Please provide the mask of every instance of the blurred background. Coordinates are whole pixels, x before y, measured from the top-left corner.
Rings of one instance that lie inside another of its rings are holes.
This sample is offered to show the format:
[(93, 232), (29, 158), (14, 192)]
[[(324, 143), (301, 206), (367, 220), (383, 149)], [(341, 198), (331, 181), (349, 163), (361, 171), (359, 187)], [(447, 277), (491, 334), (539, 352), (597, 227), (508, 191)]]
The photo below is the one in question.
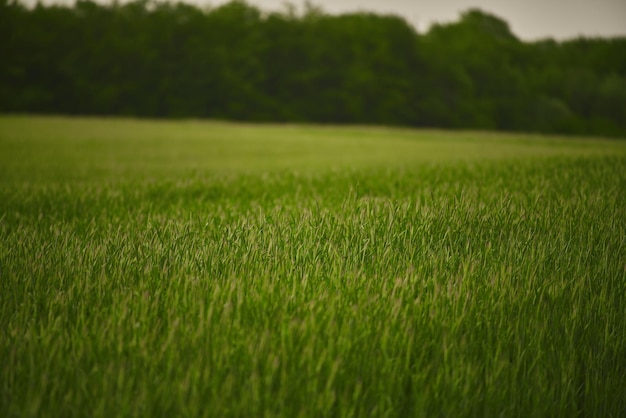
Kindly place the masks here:
[(147, 1), (100, 3), (90, 1), (41, 3), (0, 0), (0, 113), (22, 113), (216, 119), (264, 122), (293, 122), (377, 125), (513, 131), (610, 136), (626, 136), (626, 1), (605, 1), (498, 2), (491, 0), (468, 2), (341, 0), (289, 4), (273, 0), (182, 3)]

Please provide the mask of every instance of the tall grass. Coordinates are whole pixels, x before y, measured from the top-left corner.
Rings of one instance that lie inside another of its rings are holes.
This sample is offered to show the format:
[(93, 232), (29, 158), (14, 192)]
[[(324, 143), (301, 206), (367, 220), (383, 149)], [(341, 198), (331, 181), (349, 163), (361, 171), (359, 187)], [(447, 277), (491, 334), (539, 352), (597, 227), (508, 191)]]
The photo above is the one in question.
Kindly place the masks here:
[[(549, 138), (489, 137), (481, 143), (479, 134), (420, 133), (388, 130), (345, 129), (197, 124), (198, 137), (192, 142), (185, 123), (171, 124), (181, 130), (181, 142), (136, 133), (142, 129), (157, 135), (171, 129), (151, 122), (1, 118), (0, 123), (3, 175), (0, 185), (0, 416), (239, 416), (456, 416), (573, 416), (620, 417), (626, 412), (626, 145), (595, 140), (568, 143)], [(288, 136), (319, 137), (319, 145), (302, 153)], [(305, 169), (275, 156), (281, 153), (310, 158)], [(463, 143), (465, 134), (473, 152), (447, 153), (448, 143)], [(99, 126), (127, 136), (114, 147)], [(61, 125), (27, 135), (16, 126)], [(350, 159), (348, 153), (366, 136), (360, 158)], [(103, 137), (90, 139), (90, 129), (76, 130), (81, 123)], [(221, 137), (221, 157), (211, 157)], [(85, 142), (84, 147), (71, 151), (70, 142)], [(385, 144), (405, 143), (404, 148), (386, 149)], [(426, 163), (430, 146), (435, 163)], [(187, 172), (185, 161), (196, 165)]]

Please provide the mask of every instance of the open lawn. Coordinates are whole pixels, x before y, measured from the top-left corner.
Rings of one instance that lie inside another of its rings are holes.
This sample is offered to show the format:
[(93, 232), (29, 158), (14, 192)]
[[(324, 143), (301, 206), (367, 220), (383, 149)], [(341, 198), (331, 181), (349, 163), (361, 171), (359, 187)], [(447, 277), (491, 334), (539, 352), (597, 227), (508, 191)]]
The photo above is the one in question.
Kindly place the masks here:
[(117, 416), (210, 417), (423, 417), (438, 416), (457, 417), (622, 417), (626, 410), (626, 141), (470, 132), (422, 131), (364, 127), (250, 125), (223, 122), (4, 116), (0, 118), (0, 417), (113, 417)]

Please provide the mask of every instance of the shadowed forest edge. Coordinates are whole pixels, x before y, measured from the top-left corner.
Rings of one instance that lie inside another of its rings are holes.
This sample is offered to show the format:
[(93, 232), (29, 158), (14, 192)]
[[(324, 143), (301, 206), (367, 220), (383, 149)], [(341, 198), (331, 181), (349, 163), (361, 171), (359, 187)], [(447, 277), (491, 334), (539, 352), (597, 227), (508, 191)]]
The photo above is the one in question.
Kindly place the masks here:
[(626, 38), (581, 38), (559, 42), (552, 40), (525, 42), (517, 38), (504, 20), (479, 10), (467, 10), (456, 23), (433, 25), (426, 33), (419, 33), (408, 22), (397, 16), (362, 13), (331, 15), (309, 2), (302, 7), (286, 6), (282, 12), (266, 12), (239, 0), (217, 7), (201, 8), (187, 4), (146, 1), (104, 4), (78, 0), (73, 6), (47, 5), (26, 6), (12, 0), (0, 0), (0, 56), (9, 58), (0, 60), (0, 112), (55, 113), (78, 115), (117, 115), (151, 117), (190, 117), (253, 121), (372, 124), (613, 136), (626, 137)]

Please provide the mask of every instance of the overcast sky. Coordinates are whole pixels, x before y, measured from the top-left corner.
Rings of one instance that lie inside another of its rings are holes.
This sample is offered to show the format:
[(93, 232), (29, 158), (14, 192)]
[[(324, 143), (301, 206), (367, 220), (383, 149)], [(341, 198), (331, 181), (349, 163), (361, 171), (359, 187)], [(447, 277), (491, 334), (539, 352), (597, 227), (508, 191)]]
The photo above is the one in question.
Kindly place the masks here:
[[(434, 22), (447, 22), (457, 20), (460, 12), (473, 8), (478, 8), (496, 15), (508, 22), (513, 32), (519, 37), (526, 40), (550, 37), (561, 39), (575, 37), (579, 35), (592, 36), (605, 36), (626, 35), (626, 0), (312, 0), (313, 4), (321, 6), (323, 10), (329, 13), (363, 10), (401, 15), (416, 26), (420, 32), (424, 32)], [(264, 10), (284, 10), (284, 0), (247, 0), (248, 3), (258, 6)], [(205, 4), (216, 5), (226, 2), (228, 0), (184, 0), (201, 5)], [(303, 0), (290, 1), (297, 6), (302, 6)]]

